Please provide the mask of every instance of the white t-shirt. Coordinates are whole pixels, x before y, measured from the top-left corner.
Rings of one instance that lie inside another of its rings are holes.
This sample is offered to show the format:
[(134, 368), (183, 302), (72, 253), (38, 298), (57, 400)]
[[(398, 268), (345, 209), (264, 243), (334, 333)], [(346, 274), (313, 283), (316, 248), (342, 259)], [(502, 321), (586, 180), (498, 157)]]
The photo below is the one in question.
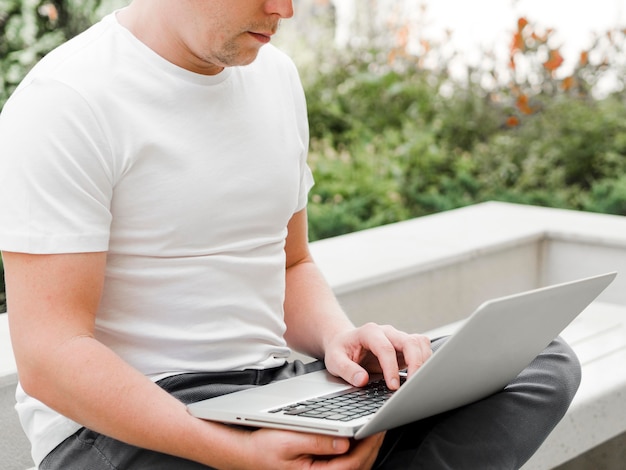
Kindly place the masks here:
[[(305, 99), (294, 64), (273, 46), (264, 46), (255, 62), (248, 66), (229, 68), (214, 76), (199, 75), (173, 65), (145, 46), (111, 16), (48, 55), (27, 77), (6, 105), (0, 118), (0, 176), (1, 250), (33, 253), (108, 252), (104, 292), (96, 323), (96, 337), (152, 380), (179, 373), (273, 367), (282, 364), (290, 352), (282, 336), (285, 330), (283, 315), (286, 224), (294, 213), (304, 208), (312, 180), (307, 164), (308, 130)], [(31, 442), (36, 463), (80, 426), (26, 395), (18, 386), (18, 413)]]

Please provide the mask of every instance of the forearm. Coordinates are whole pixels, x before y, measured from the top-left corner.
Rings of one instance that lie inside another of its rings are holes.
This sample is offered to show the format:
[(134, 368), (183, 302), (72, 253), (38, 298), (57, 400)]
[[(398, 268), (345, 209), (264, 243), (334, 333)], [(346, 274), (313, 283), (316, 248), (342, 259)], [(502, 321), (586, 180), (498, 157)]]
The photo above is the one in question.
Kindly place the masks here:
[(327, 282), (317, 266), (309, 256), (308, 258), (290, 267), (287, 271), (287, 285), (285, 301), (285, 318), (287, 325), (287, 331), (285, 336), (290, 346), (296, 350), (323, 360), (327, 343), (337, 334), (354, 328), (352, 323), (344, 312)]
[[(94, 338), (94, 324), (103, 284), (106, 252), (56, 255), (35, 255), (3, 252), (12, 344), (16, 359), (21, 384), (26, 392), (67, 417), (89, 428), (131, 444), (204, 462), (218, 468), (226, 468), (223, 463), (241, 461), (245, 454), (232, 447), (236, 441), (241, 446), (241, 439), (232, 439), (234, 431), (224, 426), (201, 421), (190, 416), (182, 404), (124, 361), (111, 350)], [(205, 456), (204, 449), (212, 449)]]
[(287, 332), (286, 337), (290, 345), (295, 349), (324, 360), (328, 371), (342, 378), (356, 386), (363, 386), (368, 382), (370, 372), (382, 372), (389, 387), (395, 389), (400, 385), (398, 369), (407, 368), (410, 374), (414, 373), (431, 354), (430, 341), (427, 337), (420, 335), (411, 335), (397, 330), (389, 325), (378, 325), (371, 322), (356, 329), (341, 308), (332, 291), (313, 262), (310, 257), (288, 269), (287, 277), (288, 283), (285, 306), (285, 316), (287, 324)]
[(28, 369), (24, 368), (24, 383), (26, 391), (62, 414), (89, 428), (122, 441), (141, 447), (179, 456), (218, 468), (244, 468), (245, 452), (241, 447), (244, 433), (225, 426), (200, 420), (188, 414), (184, 405), (123, 361), (110, 350), (90, 337), (79, 337), (61, 345), (45, 358), (30, 364)]

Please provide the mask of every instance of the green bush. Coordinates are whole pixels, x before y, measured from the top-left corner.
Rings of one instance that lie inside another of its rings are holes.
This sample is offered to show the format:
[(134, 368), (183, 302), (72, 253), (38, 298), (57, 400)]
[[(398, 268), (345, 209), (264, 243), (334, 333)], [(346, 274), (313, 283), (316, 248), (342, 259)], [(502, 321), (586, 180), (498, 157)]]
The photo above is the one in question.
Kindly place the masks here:
[(71, 38), (88, 27), (103, 14), (125, 3), (123, 0), (0, 0), (0, 108), (31, 67), (52, 49)]
[[(626, 182), (626, 93), (623, 80), (625, 31), (613, 31), (599, 37), (591, 49), (582, 53), (580, 62), (570, 77), (557, 78), (556, 73), (562, 63), (559, 52), (549, 47), (551, 32), (539, 34), (522, 18), (511, 53), (511, 67), (525, 61), (527, 73), (486, 90), (482, 85), (485, 74), (495, 76), (494, 70), (470, 70), (465, 82), (453, 81), (445, 67), (424, 68), (419, 59), (402, 54), (384, 54), (356, 50), (352, 54), (328, 58), (326, 49), (326, 66), (307, 76), (306, 88), (311, 124), (311, 164), (317, 183), (311, 192), (310, 210), (311, 240), (340, 234), (489, 200), (495, 200), (626, 215)], [(615, 93), (595, 98), (598, 85), (607, 73), (616, 77)], [(590, 63), (589, 56), (603, 56), (602, 62)]]

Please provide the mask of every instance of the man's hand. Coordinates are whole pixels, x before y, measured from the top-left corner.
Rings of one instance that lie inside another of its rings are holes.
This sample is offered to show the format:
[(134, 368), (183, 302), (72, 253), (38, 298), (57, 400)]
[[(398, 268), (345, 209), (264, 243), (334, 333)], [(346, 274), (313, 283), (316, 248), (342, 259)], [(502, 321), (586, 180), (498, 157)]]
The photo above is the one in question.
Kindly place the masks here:
[(368, 381), (370, 372), (378, 373), (382, 372), (388, 387), (393, 390), (399, 388), (399, 370), (407, 367), (409, 376), (415, 372), (432, 354), (429, 338), (423, 335), (404, 333), (389, 325), (382, 326), (373, 323), (369, 323), (361, 327), (346, 331), (333, 337), (326, 345), (324, 358), (326, 367), (332, 374), (342, 378), (355, 386), (364, 386)]
[(249, 462), (250, 468), (262, 470), (281, 470), (285, 469), (312, 470), (316, 469), (325, 470), (368, 470), (373, 466), (384, 439), (384, 433), (380, 433), (358, 441), (338, 437), (268, 429), (262, 429), (249, 433), (249, 442), (242, 447), (251, 450), (249, 457), (254, 460)]

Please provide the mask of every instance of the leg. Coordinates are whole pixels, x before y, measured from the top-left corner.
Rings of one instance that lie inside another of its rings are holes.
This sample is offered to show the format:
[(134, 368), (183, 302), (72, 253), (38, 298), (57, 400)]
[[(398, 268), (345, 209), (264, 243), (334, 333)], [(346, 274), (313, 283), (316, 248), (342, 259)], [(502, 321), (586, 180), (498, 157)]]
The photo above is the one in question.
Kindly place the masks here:
[(449, 469), (460, 470), (489, 469), (500, 470), (520, 468), (536, 451), (567, 411), (580, 383), (580, 365), (573, 351), (562, 339), (557, 338), (504, 390), (478, 402), (389, 432), (378, 462), (380, 469)]
[(44, 459), (40, 466), (40, 470), (125, 470), (129, 469), (138, 470), (211, 470), (209, 467), (187, 460), (135, 447), (83, 428), (66, 440)]
[[(212, 470), (208, 467), (191, 461), (129, 445), (87, 429), (83, 428), (65, 440), (44, 459), (40, 466), (40, 470), (159, 470)], [(186, 404), (238, 390), (268, 383), (321, 369), (324, 363), (318, 362), (303, 364), (298, 360), (277, 368), (265, 370), (249, 370), (229, 372), (186, 374), (169, 377), (158, 382), (161, 387)]]

